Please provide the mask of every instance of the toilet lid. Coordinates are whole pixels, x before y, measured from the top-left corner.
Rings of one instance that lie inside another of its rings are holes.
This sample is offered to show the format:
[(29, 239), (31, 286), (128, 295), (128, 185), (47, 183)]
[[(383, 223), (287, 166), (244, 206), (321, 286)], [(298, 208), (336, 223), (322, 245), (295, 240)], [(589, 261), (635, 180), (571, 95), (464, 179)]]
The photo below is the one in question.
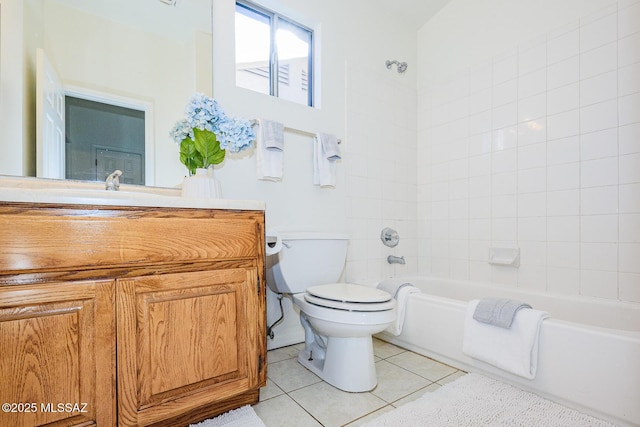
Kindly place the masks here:
[(351, 303), (378, 303), (390, 301), (392, 298), (390, 294), (377, 288), (352, 284), (337, 283), (333, 284), (328, 284), (311, 286), (306, 289), (306, 293), (319, 298), (336, 301)]
[(308, 293), (305, 293), (304, 297), (307, 302), (314, 305), (334, 309), (358, 312), (374, 312), (390, 310), (395, 307), (395, 301), (391, 300), (383, 302), (371, 303), (345, 302), (322, 298), (314, 296)]

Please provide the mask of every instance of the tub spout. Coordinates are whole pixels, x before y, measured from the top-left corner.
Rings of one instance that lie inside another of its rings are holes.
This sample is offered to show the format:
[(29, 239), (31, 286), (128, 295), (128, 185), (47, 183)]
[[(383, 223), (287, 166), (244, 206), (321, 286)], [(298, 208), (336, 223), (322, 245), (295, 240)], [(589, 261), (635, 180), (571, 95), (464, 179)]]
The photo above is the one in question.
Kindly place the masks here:
[(391, 264), (397, 263), (398, 264), (405, 264), (405, 261), (404, 256), (396, 257), (398, 256), (389, 255), (387, 258), (388, 263)]

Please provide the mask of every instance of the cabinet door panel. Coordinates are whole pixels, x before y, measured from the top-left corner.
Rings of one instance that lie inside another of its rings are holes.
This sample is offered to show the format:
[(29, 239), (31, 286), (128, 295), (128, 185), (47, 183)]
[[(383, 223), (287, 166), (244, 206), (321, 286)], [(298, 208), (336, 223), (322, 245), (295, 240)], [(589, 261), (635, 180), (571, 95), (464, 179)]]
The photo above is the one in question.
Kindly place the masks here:
[[(62, 425), (84, 425), (100, 421), (102, 425), (113, 425), (115, 421), (114, 379), (115, 353), (115, 338), (113, 305), (114, 281), (61, 284), (18, 286), (0, 289), (0, 339), (2, 351), (0, 355), (0, 403), (15, 403), (15, 412), (0, 412), (0, 426), (39, 426), (58, 421)], [(97, 405), (96, 394), (105, 394)]]
[(259, 321), (261, 307), (257, 293), (257, 268), (236, 268), (222, 270), (158, 275), (118, 281), (118, 354), (119, 416), (124, 425), (145, 425), (182, 414), (199, 405), (213, 403), (229, 398), (258, 386), (258, 361), (255, 355), (259, 354), (257, 338), (252, 330)]

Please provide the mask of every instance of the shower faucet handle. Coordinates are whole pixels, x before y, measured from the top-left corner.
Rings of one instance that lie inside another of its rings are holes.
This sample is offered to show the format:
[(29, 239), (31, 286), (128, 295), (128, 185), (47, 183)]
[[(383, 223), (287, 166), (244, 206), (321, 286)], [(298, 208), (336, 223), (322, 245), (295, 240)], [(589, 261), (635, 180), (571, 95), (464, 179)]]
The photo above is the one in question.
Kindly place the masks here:
[(383, 244), (389, 247), (394, 247), (398, 245), (399, 241), (399, 237), (398, 232), (390, 228), (387, 227), (382, 230), (380, 238)]

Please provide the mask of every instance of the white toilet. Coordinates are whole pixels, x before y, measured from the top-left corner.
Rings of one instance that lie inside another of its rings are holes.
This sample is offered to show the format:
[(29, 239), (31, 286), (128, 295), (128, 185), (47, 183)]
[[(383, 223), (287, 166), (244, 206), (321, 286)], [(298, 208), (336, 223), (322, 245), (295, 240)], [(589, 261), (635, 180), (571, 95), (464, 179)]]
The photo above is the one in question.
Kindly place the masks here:
[(340, 389), (351, 392), (364, 392), (373, 389), (377, 383), (373, 352), (372, 335), (385, 330), (396, 318), (395, 300), (388, 293), (372, 287), (342, 283), (336, 283), (342, 272), (346, 258), (348, 236), (336, 234), (302, 233), (281, 233), (283, 246), (281, 251), (267, 258), (267, 283), (275, 293), (293, 294), (294, 303), (300, 310), (300, 320), (305, 332), (305, 349), (298, 354), (299, 362), (327, 382)]

